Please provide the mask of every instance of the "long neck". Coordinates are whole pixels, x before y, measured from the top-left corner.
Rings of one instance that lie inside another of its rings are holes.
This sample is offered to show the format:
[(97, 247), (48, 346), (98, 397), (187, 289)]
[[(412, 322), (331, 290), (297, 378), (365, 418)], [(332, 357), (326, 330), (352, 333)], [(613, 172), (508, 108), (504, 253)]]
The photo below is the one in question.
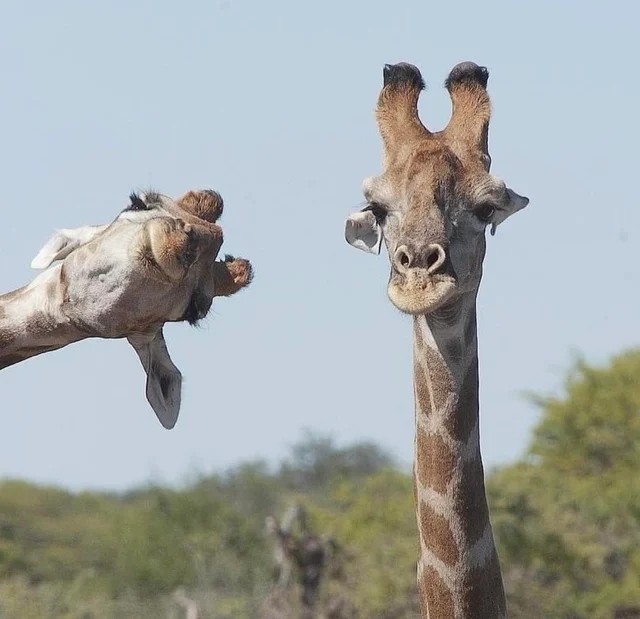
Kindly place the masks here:
[(66, 319), (62, 310), (65, 289), (61, 267), (57, 266), (43, 273), (27, 286), (0, 296), (0, 369), (4, 368), (39, 354), (60, 348), (70, 343), (83, 339), (86, 335), (81, 332)]
[(418, 585), (423, 617), (431, 619), (494, 619), (506, 617), (506, 605), (501, 574), (488, 513), (479, 440), (478, 363), (475, 298), (475, 292), (438, 315), (414, 317), (414, 380), (416, 417), (414, 480), (416, 507), (421, 549), (418, 570)]

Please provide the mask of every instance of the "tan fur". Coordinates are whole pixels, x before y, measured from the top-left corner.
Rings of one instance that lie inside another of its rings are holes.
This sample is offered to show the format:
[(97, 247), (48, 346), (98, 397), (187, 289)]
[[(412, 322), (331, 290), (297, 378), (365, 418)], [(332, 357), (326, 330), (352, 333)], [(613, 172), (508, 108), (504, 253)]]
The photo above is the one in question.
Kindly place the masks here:
[(149, 222), (146, 232), (147, 241), (145, 245), (161, 273), (170, 280), (180, 280), (191, 265), (186, 258), (190, 242), (190, 238), (184, 222), (180, 220), (168, 220), (160, 219)]
[(253, 277), (253, 270), (251, 265), (247, 260), (231, 258), (222, 262), (218, 262), (214, 265), (215, 289), (215, 296), (230, 296), (250, 283)]
[(211, 191), (190, 191), (176, 201), (179, 206), (199, 218), (212, 223), (216, 222), (223, 212), (223, 202), (222, 198), (218, 193)]
[[(490, 554), (484, 556), (485, 549), (474, 550), (486, 533), (489, 523), (477, 431), (477, 359), (475, 355), (459, 385), (448, 364), (465, 362), (463, 329), (454, 347), (451, 341), (442, 344), (442, 350), (456, 350), (455, 356), (445, 356), (421, 335), (417, 335), (415, 348), (416, 420), (415, 482), (418, 499), (416, 508), (422, 546), (434, 557), (452, 568), (443, 580), (443, 574), (436, 576), (430, 558), (421, 556), (421, 574), (431, 574), (420, 586), (423, 617), (443, 616), (464, 619), (484, 617), (492, 619), (503, 615), (494, 613), (484, 615), (464, 608), (464, 600), (481, 600), (487, 610), (486, 597), (497, 600), (493, 610), (505, 602), (498, 562), (492, 562), (495, 551), (490, 536), (486, 549)], [(442, 607), (442, 590), (446, 585), (454, 603), (454, 611)], [(489, 591), (475, 590), (488, 585), (493, 588)], [(476, 562), (483, 566), (482, 572), (475, 569)], [(416, 335), (425, 329), (421, 328), (414, 327)]]
[(419, 521), (421, 531), (428, 532), (428, 540), (425, 540), (429, 549), (440, 561), (449, 566), (455, 566), (459, 558), (459, 552), (448, 518), (439, 514), (434, 511), (433, 507), (423, 500), (419, 506)]
[(455, 607), (452, 592), (442, 579), (434, 568), (428, 567), (423, 572), (418, 582), (418, 588), (421, 600), (429, 599), (429, 615), (422, 614), (425, 617), (443, 619), (456, 619)]
[(468, 84), (462, 83), (449, 88), (452, 101), (452, 116), (444, 136), (451, 149), (461, 158), (473, 158), (473, 154), (479, 150), (483, 153), (487, 153), (488, 128), (491, 111), (490, 101), (486, 90), (477, 84)]
[(386, 86), (381, 90), (376, 111), (376, 117), (385, 146), (386, 165), (390, 166), (396, 164), (403, 152), (410, 150), (414, 143), (424, 138), (427, 131), (417, 115), (417, 105), (420, 89), (416, 87), (408, 87)]
[(439, 434), (426, 434), (422, 429), (417, 429), (417, 447), (416, 452), (418, 456), (416, 474), (421, 486), (432, 489), (436, 492), (441, 494), (445, 493), (448, 485), (452, 480), (455, 470), (455, 458), (451, 449)]

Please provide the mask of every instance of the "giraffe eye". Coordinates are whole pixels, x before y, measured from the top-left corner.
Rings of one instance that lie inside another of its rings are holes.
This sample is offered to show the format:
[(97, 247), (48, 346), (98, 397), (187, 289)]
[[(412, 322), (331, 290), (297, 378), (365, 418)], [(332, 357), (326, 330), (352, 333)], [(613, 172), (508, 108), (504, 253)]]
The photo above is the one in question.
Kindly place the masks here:
[(492, 204), (486, 203), (478, 206), (473, 211), (475, 215), (481, 222), (486, 223), (490, 222), (495, 212), (495, 208)]
[(371, 211), (375, 218), (378, 225), (382, 225), (387, 217), (387, 209), (383, 206), (378, 203), (370, 203), (365, 210)]

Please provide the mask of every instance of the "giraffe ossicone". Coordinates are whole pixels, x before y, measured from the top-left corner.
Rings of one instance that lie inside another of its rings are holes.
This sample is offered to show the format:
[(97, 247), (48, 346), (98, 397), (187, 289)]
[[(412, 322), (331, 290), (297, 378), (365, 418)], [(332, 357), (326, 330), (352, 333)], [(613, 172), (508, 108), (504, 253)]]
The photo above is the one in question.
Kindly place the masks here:
[(415, 423), (414, 489), (420, 544), (418, 587), (422, 616), (431, 619), (494, 619), (506, 617), (505, 595), (487, 507), (479, 439), (478, 370), (476, 303), (486, 245), (485, 230), (491, 225), (491, 231), (529, 203), (528, 199), (507, 188), (503, 181), (489, 173), (488, 131), (490, 116), (487, 69), (469, 61), (453, 67), (445, 83), (452, 101), (452, 117), (443, 131), (431, 132), (420, 120), (416, 104), (424, 84), (420, 70), (409, 64), (386, 65), (375, 115), (383, 144), (383, 173), (365, 180), (362, 187), (368, 206), (346, 219), (345, 238), (352, 246), (374, 254), (384, 241), (391, 267), (387, 288), (390, 301), (403, 312), (413, 316)]
[(146, 396), (164, 428), (172, 428), (176, 424), (181, 402), (182, 375), (170, 358), (163, 335), (163, 325), (167, 322), (187, 322), (195, 324), (206, 316), (215, 296), (229, 296), (250, 284), (253, 272), (249, 261), (229, 256), (216, 260), (223, 242), (222, 230), (216, 222), (223, 209), (223, 199), (214, 190), (189, 191), (177, 201), (154, 191), (131, 195), (128, 204), (110, 224), (58, 230), (32, 260), (32, 267), (46, 269), (27, 286), (0, 296), (0, 369), (87, 338), (126, 338), (137, 353), (147, 376)]

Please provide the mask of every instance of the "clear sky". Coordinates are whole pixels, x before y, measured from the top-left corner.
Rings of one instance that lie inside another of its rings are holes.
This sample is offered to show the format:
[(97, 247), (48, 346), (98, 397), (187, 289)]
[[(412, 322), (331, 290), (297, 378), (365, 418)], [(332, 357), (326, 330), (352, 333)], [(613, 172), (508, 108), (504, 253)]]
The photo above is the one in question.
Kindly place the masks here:
[(33, 278), (28, 263), (55, 228), (107, 222), (124, 206), (130, 189), (153, 187), (174, 196), (190, 188), (216, 188), (225, 198), (223, 251), (251, 258), (257, 274), (251, 288), (219, 303), (201, 330), (171, 324), (165, 331), (172, 357), (185, 376), (182, 412), (175, 430), (164, 431), (144, 398), (144, 373), (133, 350), (123, 341), (86, 341), (0, 371), (0, 474), (79, 488), (123, 488), (149, 480), (174, 482), (260, 456), (276, 462), (306, 429), (333, 436), (341, 444), (363, 439), (377, 442), (406, 464), (412, 457), (411, 323), (386, 300), (387, 260), (352, 250), (343, 240), (343, 219), (362, 204), (361, 179), (380, 171), (381, 149), (372, 114), (385, 62), (409, 61), (420, 67), (428, 85), (419, 105), (424, 122), (437, 130), (447, 122), (451, 104), (442, 84), (453, 64), (469, 59), (489, 67), (494, 112), (490, 135), (493, 172), (532, 202), (490, 237), (479, 301), (482, 443), (485, 461), (490, 467), (521, 455), (538, 414), (523, 393), (557, 393), (576, 353), (595, 363), (638, 342), (640, 207), (637, 193), (640, 98), (638, 24), (640, 9), (632, 2), (435, 2), (254, 0), (58, 2), (5, 2), (0, 8), (0, 167), (1, 173), (0, 289), (8, 292)]

